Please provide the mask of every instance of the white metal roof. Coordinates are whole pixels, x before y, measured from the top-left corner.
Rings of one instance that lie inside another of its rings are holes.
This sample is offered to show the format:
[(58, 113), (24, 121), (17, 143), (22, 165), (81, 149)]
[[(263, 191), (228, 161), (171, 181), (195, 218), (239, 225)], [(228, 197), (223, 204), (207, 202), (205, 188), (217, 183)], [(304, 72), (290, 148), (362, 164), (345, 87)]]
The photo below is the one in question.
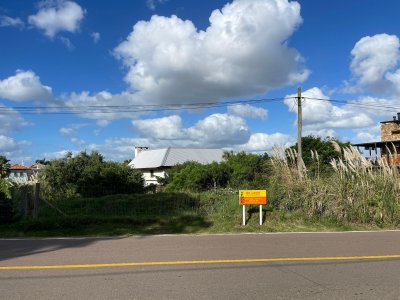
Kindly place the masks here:
[(194, 161), (198, 162), (202, 164), (206, 164), (214, 162), (222, 162), (223, 150), (219, 149), (190, 148), (162, 148), (164, 149), (147, 150), (141, 151), (128, 165), (132, 167), (138, 169), (148, 169), (162, 167), (169, 167), (189, 161)]

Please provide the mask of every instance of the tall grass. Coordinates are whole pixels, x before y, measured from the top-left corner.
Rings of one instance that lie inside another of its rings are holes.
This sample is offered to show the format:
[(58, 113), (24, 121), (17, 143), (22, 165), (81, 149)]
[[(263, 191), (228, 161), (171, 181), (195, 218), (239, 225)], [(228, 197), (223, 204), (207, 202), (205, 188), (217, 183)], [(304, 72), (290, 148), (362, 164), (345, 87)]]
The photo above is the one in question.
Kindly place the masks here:
[[(400, 220), (400, 195), (399, 168), (390, 165), (385, 159), (378, 158), (374, 161), (368, 160), (364, 157), (353, 147), (341, 148), (335, 143), (335, 148), (341, 152), (341, 159), (331, 160), (332, 172), (321, 176), (318, 170), (312, 174), (305, 168), (299, 173), (296, 160), (297, 154), (292, 150), (285, 152), (276, 148), (272, 157), (273, 173), (271, 177), (270, 193), (274, 206), (285, 211), (291, 211), (300, 210), (308, 217), (328, 218), (340, 222), (349, 222), (369, 224), (374, 223), (380, 225), (398, 225)], [(315, 160), (319, 160), (318, 153), (314, 152), (312, 156)]]

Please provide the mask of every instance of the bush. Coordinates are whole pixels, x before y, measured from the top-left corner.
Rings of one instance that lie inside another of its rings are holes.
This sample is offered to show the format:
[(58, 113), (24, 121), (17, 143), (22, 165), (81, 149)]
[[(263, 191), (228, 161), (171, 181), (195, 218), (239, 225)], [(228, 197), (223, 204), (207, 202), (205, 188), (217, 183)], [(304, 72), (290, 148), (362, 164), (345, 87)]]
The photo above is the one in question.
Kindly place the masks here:
[(159, 181), (166, 186), (166, 191), (186, 191), (197, 192), (220, 188), (265, 188), (266, 182), (266, 176), (268, 172), (268, 165), (267, 163), (268, 157), (265, 153), (263, 156), (241, 152), (237, 153), (229, 152), (224, 153), (224, 161), (220, 163), (212, 162), (214, 163), (203, 165), (196, 162), (189, 162), (173, 167), (167, 174), (165, 178)]
[(77, 196), (92, 197), (97, 197), (107, 195), (129, 193), (141, 193), (144, 189), (144, 181), (141, 173), (137, 170), (132, 169), (126, 164), (104, 161), (102, 156), (97, 152), (92, 152), (89, 156), (86, 152), (82, 152), (73, 158), (71, 154), (67, 154), (64, 158), (52, 161), (49, 165), (44, 168), (40, 176), (40, 180), (42, 184), (42, 196), (47, 200), (73, 198)]
[(12, 221), (14, 216), (13, 204), (12, 204), (10, 188), (9, 182), (5, 180), (0, 178), (0, 224), (13, 222)]

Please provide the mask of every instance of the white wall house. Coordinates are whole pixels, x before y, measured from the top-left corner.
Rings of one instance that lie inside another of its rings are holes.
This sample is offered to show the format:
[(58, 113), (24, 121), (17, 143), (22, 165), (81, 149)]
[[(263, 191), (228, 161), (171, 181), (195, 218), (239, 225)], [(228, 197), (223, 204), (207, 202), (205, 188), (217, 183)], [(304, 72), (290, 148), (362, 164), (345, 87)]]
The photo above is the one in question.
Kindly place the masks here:
[(203, 164), (208, 164), (214, 162), (221, 162), (223, 158), (223, 150), (219, 149), (191, 148), (165, 148), (152, 150), (147, 147), (135, 147), (135, 157), (129, 164), (130, 167), (140, 170), (143, 174), (145, 181), (145, 185), (158, 184), (157, 177), (165, 178), (165, 171), (176, 165), (190, 161), (194, 161)]
[(30, 166), (26, 166), (22, 164), (18, 164), (11, 166), (9, 170), (10, 172), (9, 177), (8, 177), (10, 180), (27, 181), (29, 180), (31, 176), (34, 176), (38, 174), (43, 167), (43, 165), (34, 163), (36, 164), (34, 164)]

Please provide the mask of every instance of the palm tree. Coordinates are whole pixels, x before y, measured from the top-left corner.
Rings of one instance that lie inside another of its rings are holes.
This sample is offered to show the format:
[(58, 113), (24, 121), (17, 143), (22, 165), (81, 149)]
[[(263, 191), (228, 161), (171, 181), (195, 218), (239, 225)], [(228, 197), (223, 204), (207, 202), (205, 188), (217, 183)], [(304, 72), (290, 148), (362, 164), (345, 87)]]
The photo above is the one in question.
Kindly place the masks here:
[(8, 177), (10, 170), (9, 171), (10, 167), (9, 160), (4, 156), (0, 155), (0, 179)]

